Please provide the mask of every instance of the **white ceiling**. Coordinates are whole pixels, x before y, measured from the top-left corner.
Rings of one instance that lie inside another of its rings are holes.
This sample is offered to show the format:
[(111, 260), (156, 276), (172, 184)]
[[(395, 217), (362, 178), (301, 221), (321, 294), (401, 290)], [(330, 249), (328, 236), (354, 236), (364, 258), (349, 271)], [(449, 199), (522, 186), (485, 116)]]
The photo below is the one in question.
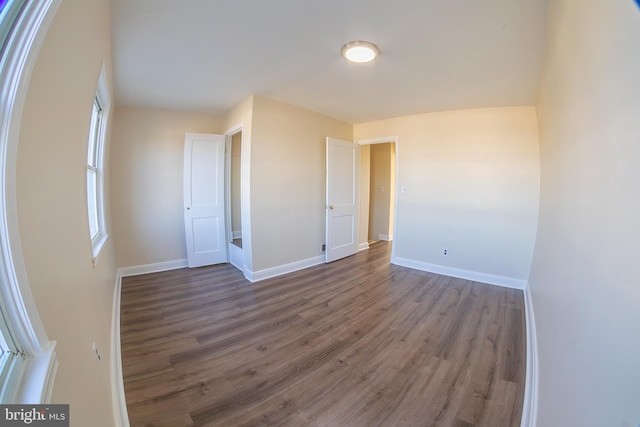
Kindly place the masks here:
[[(535, 101), (545, 45), (547, 0), (182, 0), (112, 0), (111, 18), (116, 102), (123, 105), (224, 113), (253, 93), (306, 108), (353, 123), (426, 112), (481, 107), (532, 105)], [(368, 40), (377, 44), (383, 53), (375, 62), (365, 65), (348, 64), (340, 55), (341, 45), (352, 40)]]

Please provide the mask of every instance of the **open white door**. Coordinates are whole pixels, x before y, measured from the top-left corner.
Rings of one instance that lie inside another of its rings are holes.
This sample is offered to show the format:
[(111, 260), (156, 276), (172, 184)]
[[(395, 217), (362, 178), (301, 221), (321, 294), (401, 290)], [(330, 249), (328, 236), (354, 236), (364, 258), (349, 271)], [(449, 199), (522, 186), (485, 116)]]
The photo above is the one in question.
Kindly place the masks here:
[(326, 187), (327, 194), (326, 203), (327, 207), (326, 226), (326, 263), (355, 254), (358, 249), (358, 216), (359, 154), (359, 146), (354, 143), (327, 137), (326, 144), (327, 180)]
[(185, 138), (184, 167), (184, 211), (188, 264), (190, 268), (228, 262), (225, 233), (225, 200), (224, 183), (225, 137), (221, 135), (186, 133)]

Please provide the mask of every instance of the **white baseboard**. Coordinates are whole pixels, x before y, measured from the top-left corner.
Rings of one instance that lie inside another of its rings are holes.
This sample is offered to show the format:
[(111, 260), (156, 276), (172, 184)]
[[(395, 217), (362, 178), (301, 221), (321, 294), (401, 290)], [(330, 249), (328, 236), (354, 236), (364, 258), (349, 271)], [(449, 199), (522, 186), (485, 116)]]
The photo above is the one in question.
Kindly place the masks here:
[(245, 277), (252, 282), (256, 282), (279, 276), (300, 270), (324, 263), (325, 259), (324, 255), (323, 255), (279, 266), (261, 270), (255, 272), (247, 270), (245, 270)]
[(400, 257), (393, 257), (391, 261), (394, 264), (415, 269), (443, 275), (455, 277), (494, 285), (523, 290), (526, 284), (526, 280), (472, 271), (434, 264), (414, 260)]
[(524, 288), (525, 315), (526, 325), (526, 345), (527, 349), (526, 360), (526, 367), (525, 390), (521, 423), (521, 427), (535, 427), (537, 422), (538, 377), (538, 363), (537, 340), (534, 311), (531, 294), (528, 284)]
[(111, 343), (111, 378), (112, 402), (115, 424), (116, 427), (130, 427), (124, 389), (122, 365), (121, 353), (120, 330), (120, 311), (122, 279), (121, 269), (119, 269), (116, 278), (114, 293), (112, 314)]
[(242, 231), (240, 230), (234, 230), (236, 231), (232, 231), (232, 237), (233, 239), (237, 239), (242, 238)]
[(383, 241), (392, 241), (393, 239), (393, 235), (379, 234), (378, 236), (378, 240)]
[(366, 243), (360, 243), (358, 247), (358, 252), (360, 251), (367, 250), (371, 247), (370, 246), (368, 242), (364, 242)]
[(188, 267), (188, 259), (182, 259), (180, 260), (176, 260), (150, 264), (136, 266), (124, 267), (118, 269), (118, 274), (122, 277), (126, 277), (159, 272), (166, 271)]

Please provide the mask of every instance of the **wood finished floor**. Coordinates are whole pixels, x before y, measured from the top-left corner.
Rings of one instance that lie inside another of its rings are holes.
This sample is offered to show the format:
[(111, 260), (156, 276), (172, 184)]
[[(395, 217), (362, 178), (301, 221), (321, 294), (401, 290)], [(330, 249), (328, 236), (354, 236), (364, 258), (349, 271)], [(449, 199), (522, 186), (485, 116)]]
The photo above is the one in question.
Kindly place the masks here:
[(525, 360), (523, 292), (422, 272), (389, 264), (389, 243), (380, 242), (352, 257), (250, 285), (238, 270), (228, 265), (174, 271), (126, 278), (122, 285), (121, 338), (125, 389), (131, 426), (392, 426), (519, 427), (524, 393)]

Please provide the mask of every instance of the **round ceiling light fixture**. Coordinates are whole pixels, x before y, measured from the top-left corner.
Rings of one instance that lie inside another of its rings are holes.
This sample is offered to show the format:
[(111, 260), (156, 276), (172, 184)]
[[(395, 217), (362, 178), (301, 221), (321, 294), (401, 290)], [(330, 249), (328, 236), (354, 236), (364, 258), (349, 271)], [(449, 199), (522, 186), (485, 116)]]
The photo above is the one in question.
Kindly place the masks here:
[(343, 57), (350, 62), (359, 63), (367, 63), (373, 61), (380, 53), (380, 49), (373, 43), (366, 41), (352, 41), (342, 46), (341, 52)]

